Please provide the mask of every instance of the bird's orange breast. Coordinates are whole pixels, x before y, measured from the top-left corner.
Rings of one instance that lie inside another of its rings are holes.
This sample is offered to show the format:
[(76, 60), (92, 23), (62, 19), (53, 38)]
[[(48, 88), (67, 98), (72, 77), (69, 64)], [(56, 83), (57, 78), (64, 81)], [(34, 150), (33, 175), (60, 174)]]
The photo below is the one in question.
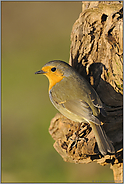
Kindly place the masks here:
[(49, 89), (50, 91), (52, 87), (57, 83), (61, 81), (64, 77), (63, 73), (61, 71), (57, 70), (54, 72), (51, 71), (51, 68), (53, 67), (47, 66), (45, 67), (44, 67), (41, 69), (47, 73), (44, 73), (44, 75), (46, 75), (49, 80)]
[(52, 74), (51, 72), (50, 74), (48, 73), (44, 74), (48, 77), (49, 81), (49, 89), (50, 91), (52, 87), (57, 83), (61, 81), (64, 77), (64, 76)]

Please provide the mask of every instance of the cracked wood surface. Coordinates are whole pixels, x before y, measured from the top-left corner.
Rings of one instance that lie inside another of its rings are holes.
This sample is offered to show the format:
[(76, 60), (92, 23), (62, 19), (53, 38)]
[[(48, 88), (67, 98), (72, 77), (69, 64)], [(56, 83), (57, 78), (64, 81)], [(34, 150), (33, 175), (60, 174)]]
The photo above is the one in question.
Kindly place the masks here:
[(103, 119), (103, 127), (108, 137), (113, 143), (116, 153), (113, 155), (107, 155), (103, 157), (100, 153), (98, 149), (94, 134), (91, 127), (86, 122), (82, 127), (79, 133), (81, 138), (77, 141), (76, 145), (74, 141), (79, 125), (60, 114), (57, 114), (52, 120), (49, 129), (51, 135), (55, 141), (54, 146), (56, 150), (62, 157), (65, 161), (75, 163), (88, 163), (94, 161), (102, 165), (110, 164), (110, 168), (113, 169), (114, 177), (116, 183), (120, 183), (123, 182), (123, 161), (122, 157), (123, 153), (123, 86), (123, 6), (121, 1), (115, 1), (111, 2), (103, 1), (88, 1), (90, 2), (84, 1), (86, 2), (82, 2), (82, 11), (79, 17), (74, 24), (72, 30), (71, 35), (71, 39), (70, 56), (69, 63), (94, 87), (103, 103), (105, 109), (107, 113), (107, 117)]

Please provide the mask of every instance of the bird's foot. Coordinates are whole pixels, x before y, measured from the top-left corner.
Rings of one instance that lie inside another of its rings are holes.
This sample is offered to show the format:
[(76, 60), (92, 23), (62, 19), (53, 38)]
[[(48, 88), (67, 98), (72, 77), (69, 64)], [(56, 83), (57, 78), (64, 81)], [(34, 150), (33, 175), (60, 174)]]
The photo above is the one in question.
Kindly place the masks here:
[(69, 146), (71, 151), (75, 146), (77, 149), (78, 142), (82, 141), (83, 139), (83, 142), (87, 142), (88, 139), (85, 137), (83, 137), (84, 133), (83, 130), (80, 134), (79, 132), (80, 131), (76, 132), (75, 131), (74, 136), (73, 134), (70, 138), (69, 136), (70, 144)]
[(88, 141), (88, 137), (87, 139), (86, 137), (90, 131), (89, 130), (89, 125), (85, 124), (83, 124), (83, 127), (81, 123), (78, 127), (78, 130), (75, 132), (71, 134), (72, 135), (68, 137), (69, 143), (69, 145), (68, 145), (70, 152), (75, 146), (77, 149), (77, 146), (80, 141), (87, 142)]

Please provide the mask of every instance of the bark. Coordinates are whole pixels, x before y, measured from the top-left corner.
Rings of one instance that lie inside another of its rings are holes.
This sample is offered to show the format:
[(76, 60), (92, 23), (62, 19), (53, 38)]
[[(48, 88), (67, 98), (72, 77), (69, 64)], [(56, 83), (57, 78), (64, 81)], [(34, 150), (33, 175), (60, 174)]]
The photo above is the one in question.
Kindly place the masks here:
[(107, 115), (103, 122), (103, 127), (107, 135), (112, 142), (115, 148), (116, 153), (103, 156), (99, 152), (95, 138), (90, 125), (86, 124), (82, 127), (81, 134), (82, 140), (77, 141), (77, 145), (74, 144), (75, 134), (78, 129), (78, 124), (68, 119), (62, 115), (58, 114), (52, 119), (49, 131), (54, 140), (55, 140), (54, 147), (57, 151), (63, 158), (65, 162), (80, 163), (88, 163), (94, 161), (102, 165), (110, 164), (110, 168), (113, 169), (114, 178), (116, 183), (120, 183), (123, 182), (123, 162), (122, 158), (123, 152), (123, 142), (122, 144), (123, 136), (123, 77), (123, 6), (122, 2), (118, 1), (110, 1), (112, 2), (104, 1), (95, 1), (91, 2), (84, 1), (82, 4), (82, 11), (79, 17), (74, 24), (72, 30), (71, 34), (71, 38), (70, 57), (69, 62), (94, 88), (97, 92), (104, 105)]

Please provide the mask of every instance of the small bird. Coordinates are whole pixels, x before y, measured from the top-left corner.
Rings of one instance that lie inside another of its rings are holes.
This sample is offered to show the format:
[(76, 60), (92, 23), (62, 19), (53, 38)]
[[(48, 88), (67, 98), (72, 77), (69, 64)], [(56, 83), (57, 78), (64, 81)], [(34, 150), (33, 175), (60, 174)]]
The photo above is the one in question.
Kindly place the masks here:
[(41, 70), (36, 72), (35, 74), (42, 74), (46, 75), (49, 80), (49, 96), (51, 101), (57, 110), (72, 121), (79, 122), (82, 124), (84, 121), (89, 123), (92, 128), (93, 131), (98, 145), (99, 150), (103, 156), (107, 154), (107, 152), (112, 153), (116, 152), (111, 142), (108, 138), (104, 130), (102, 129), (101, 122), (99, 119), (99, 115), (101, 114), (106, 117), (106, 113), (103, 107), (103, 105), (98, 95), (91, 85), (72, 67), (70, 65), (63, 61), (58, 60), (54, 60), (47, 63), (43, 66)]

